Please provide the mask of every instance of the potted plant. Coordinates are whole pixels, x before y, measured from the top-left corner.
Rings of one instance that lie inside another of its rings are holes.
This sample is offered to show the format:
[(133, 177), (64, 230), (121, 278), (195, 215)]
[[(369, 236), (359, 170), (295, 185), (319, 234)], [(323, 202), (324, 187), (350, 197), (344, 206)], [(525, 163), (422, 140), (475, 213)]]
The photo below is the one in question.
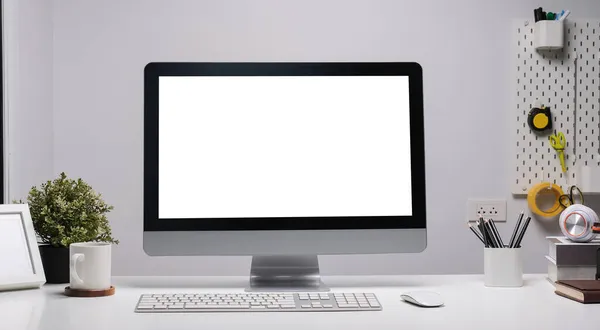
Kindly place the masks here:
[(107, 242), (119, 244), (112, 236), (111, 231), (106, 215), (113, 207), (105, 203), (100, 194), (96, 193), (89, 185), (80, 178), (76, 180), (70, 179), (63, 171), (57, 179), (43, 183), (40, 188), (32, 187), (28, 195), (27, 200), (30, 210), (34, 227), (41, 243), (39, 247), (47, 283), (69, 283), (69, 247), (71, 243), (82, 242)]

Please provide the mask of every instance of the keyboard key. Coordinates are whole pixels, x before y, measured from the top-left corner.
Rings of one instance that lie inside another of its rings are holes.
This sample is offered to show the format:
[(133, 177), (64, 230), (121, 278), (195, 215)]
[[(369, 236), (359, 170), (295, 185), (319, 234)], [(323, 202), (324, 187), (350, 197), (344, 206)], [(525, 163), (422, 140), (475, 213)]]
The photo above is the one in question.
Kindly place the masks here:
[(147, 306), (152, 307), (155, 305), (153, 304), (141, 304), (141, 303), (137, 305), (140, 307), (149, 307)]
[(295, 305), (293, 304), (285, 304), (280, 306), (282, 307), (280, 308), (287, 309), (295, 309)]
[(141, 310), (152, 310), (153, 308), (153, 306), (151, 305), (144, 305), (136, 307)]
[(307, 309), (313, 307), (311, 305), (303, 304), (302, 306), (301, 304), (301, 308)]
[(324, 308), (333, 308), (333, 305), (329, 304), (325, 304), (321, 306)]

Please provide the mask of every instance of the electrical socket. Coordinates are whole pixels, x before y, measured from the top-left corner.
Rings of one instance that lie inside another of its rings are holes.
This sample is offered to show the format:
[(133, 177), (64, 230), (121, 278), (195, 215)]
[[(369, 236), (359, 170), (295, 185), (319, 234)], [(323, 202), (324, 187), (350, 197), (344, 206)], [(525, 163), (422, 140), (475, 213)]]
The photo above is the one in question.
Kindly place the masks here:
[(478, 221), (480, 213), (484, 218), (488, 219), (492, 219), (497, 222), (507, 222), (506, 209), (506, 200), (502, 199), (469, 199), (467, 203), (467, 221)]

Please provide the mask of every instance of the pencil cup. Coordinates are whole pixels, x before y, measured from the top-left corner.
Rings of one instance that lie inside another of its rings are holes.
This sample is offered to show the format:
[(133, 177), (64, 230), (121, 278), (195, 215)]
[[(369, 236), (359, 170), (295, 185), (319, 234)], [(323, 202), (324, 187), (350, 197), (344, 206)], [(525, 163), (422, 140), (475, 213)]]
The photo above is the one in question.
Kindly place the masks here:
[(523, 286), (523, 272), (522, 249), (518, 248), (484, 248), (484, 268), (485, 286), (490, 287), (519, 287)]
[(543, 20), (535, 23), (534, 32), (534, 45), (536, 49), (541, 50), (553, 50), (562, 49), (564, 46), (564, 21), (553, 20)]

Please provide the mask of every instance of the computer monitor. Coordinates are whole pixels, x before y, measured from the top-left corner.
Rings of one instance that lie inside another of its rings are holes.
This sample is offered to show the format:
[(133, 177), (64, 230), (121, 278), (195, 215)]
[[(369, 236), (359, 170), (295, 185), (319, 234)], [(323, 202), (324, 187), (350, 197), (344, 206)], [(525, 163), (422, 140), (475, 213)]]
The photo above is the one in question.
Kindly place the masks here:
[(319, 276), (317, 255), (401, 253), (420, 252), (426, 248), (425, 175), (422, 79), (422, 69), (417, 63), (149, 63), (145, 69), (144, 206), (144, 250), (151, 256), (242, 255), (253, 256), (250, 284), (254, 290), (299, 287), (303, 290), (325, 290)]

